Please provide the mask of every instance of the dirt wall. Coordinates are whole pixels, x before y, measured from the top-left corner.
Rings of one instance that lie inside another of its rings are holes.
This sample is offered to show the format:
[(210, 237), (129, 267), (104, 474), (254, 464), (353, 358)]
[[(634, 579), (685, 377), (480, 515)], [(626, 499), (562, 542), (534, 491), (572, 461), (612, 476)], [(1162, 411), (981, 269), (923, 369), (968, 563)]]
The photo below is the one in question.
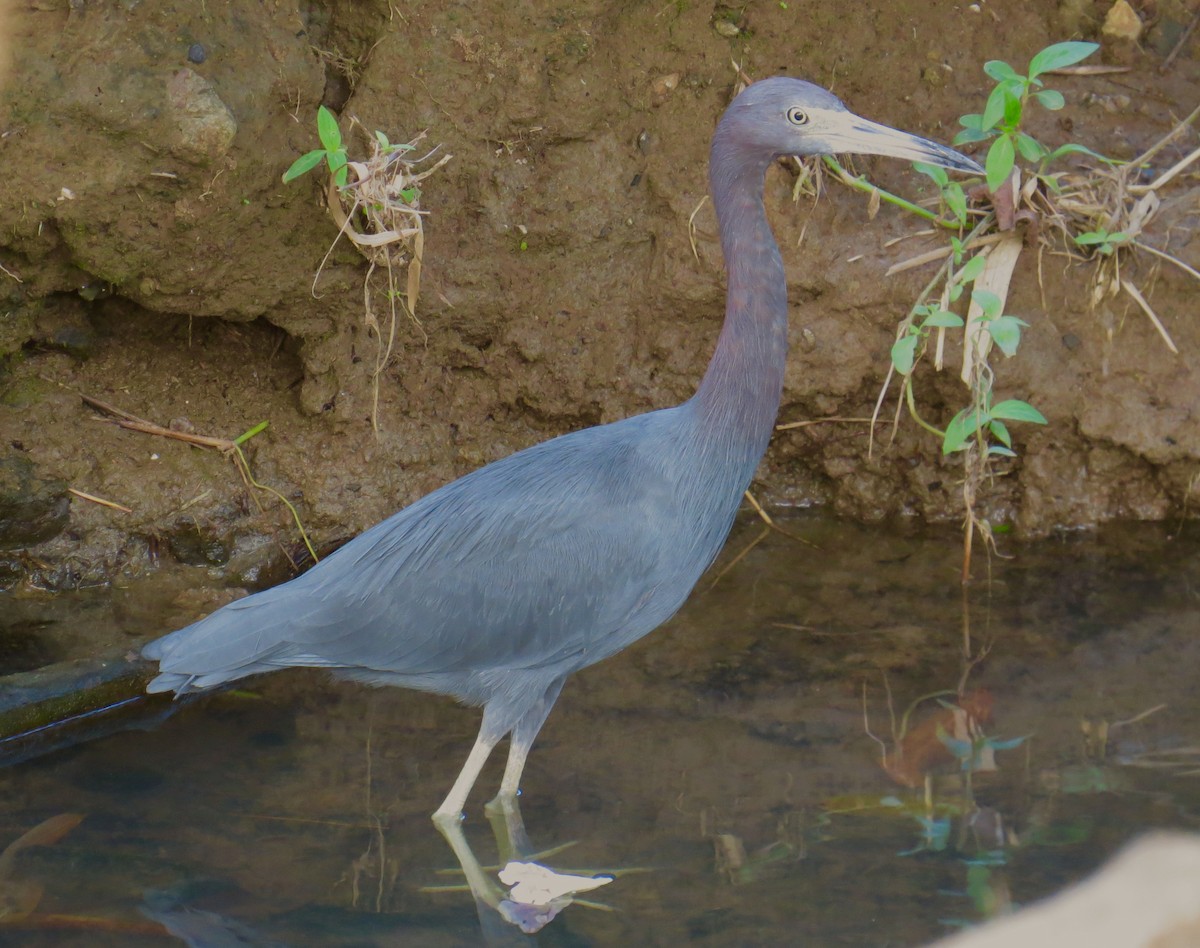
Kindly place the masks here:
[[(735, 85), (734, 60), (753, 78), (784, 72), (829, 85), (860, 114), (947, 141), (960, 114), (980, 110), (989, 85), (981, 65), (994, 57), (1021, 64), (1047, 43), (1072, 37), (1104, 40), (1099, 60), (1131, 66), (1129, 73), (1055, 79), (1068, 107), (1036, 117), (1032, 131), (1053, 146), (1070, 138), (1116, 158), (1132, 158), (1166, 134), (1200, 99), (1196, 34), (1173, 54), (1190, 15), (1181, 3), (1138, 7), (1147, 28), (1138, 46), (1100, 36), (1109, 4), (1002, 1), (966, 5), (754, 3), (734, 8), (708, 3), (461, 4), (351, 3), (31, 2), (13, 4), (6, 28), (14, 59), (0, 99), (0, 313), (0, 481), (12, 486), (0, 522), (38, 519), (41, 532), (7, 535), (7, 573), (50, 585), (97, 581), (171, 556), (254, 581), (275, 541), (299, 549), (290, 515), (273, 496), (249, 489), (219, 453), (101, 422), (80, 392), (174, 430), (232, 438), (265, 419), (271, 426), (248, 444), (255, 476), (292, 500), (318, 546), (344, 539), (450, 478), (551, 435), (688, 398), (712, 350), (724, 308), (721, 258), (706, 194), (706, 142)], [(1200, 458), (1197, 283), (1178, 267), (1142, 254), (1126, 264), (1178, 346), (1173, 354), (1131, 299), (1091, 305), (1091, 270), (1050, 252), (1025, 255), (1008, 308), (1030, 322), (1019, 356), (998, 365), (997, 390), (1038, 404), (1050, 425), (1019, 432), (1020, 454), (980, 496), (981, 512), (1028, 535), (1125, 518), (1194, 517)], [(793, 199), (794, 165), (770, 170), (766, 200), (788, 266), (792, 352), (780, 422), (869, 416), (885, 375), (896, 325), (930, 274), (918, 269), (884, 279), (888, 266), (931, 247), (914, 218), (886, 205), (872, 218), (865, 197), (834, 183), (817, 199)], [(422, 130), (454, 159), (424, 184), (425, 261), (418, 326), (404, 321), (378, 393), (379, 433), (372, 432), (374, 340), (363, 325), (364, 261), (336, 236), (315, 175), (284, 186), (279, 177), (296, 156), (316, 146), (314, 114), (320, 102), (400, 142)], [(778, 433), (755, 487), (768, 502), (829, 505), (860, 519), (913, 515), (937, 522), (961, 517), (960, 464), (906, 418), (893, 439), (881, 428), (870, 456), (864, 424), (838, 421)], [(1145, 240), (1200, 269), (1200, 188), (1193, 168), (1171, 185)], [(876, 183), (921, 200), (929, 190), (903, 162), (857, 161)], [(962, 400), (961, 383), (946, 373), (922, 382), (922, 409), (945, 422)], [(1154, 169), (1167, 168), (1197, 146), (1192, 129), (1155, 156)], [(124, 510), (67, 494), (68, 487), (119, 504)]]

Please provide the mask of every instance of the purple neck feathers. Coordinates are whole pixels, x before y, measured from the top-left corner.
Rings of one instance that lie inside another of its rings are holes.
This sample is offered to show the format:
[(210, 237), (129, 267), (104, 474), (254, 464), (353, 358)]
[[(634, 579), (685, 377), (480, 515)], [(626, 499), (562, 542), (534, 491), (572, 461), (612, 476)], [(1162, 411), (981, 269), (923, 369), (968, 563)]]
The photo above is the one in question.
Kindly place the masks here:
[(727, 114), (714, 135), (710, 159), (710, 186), (717, 217), (728, 282), (726, 316), (714, 354), (692, 403), (699, 416), (701, 437), (719, 442), (720, 450), (736, 457), (747, 485), (769, 442), (780, 403), (787, 352), (787, 306), (785, 273), (780, 253), (766, 217), (763, 199), (764, 177), (773, 155), (738, 145), (737, 123)]

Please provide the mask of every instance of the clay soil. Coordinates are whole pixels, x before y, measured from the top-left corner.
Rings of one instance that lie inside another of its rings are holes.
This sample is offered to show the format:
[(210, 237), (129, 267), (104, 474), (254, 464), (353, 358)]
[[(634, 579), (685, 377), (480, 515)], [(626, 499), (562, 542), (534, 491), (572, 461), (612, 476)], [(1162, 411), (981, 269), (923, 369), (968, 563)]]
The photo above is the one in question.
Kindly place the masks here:
[[(1128, 73), (1055, 78), (1068, 107), (1036, 116), (1030, 129), (1052, 147), (1071, 139), (1115, 158), (1132, 158), (1163, 137), (1200, 102), (1197, 32), (1179, 44), (1193, 15), (1182, 2), (1134, 4), (1148, 27), (1137, 46), (1101, 38), (1109, 1), (988, 0), (977, 4), (756, 2), (734, 7), (695, 2), (466, 4), (338, 2), (76, 3), (24, 0), (0, 6), (0, 261), (0, 480), (35, 527), (7, 535), (6, 576), (54, 588), (109, 580), (173, 557), (248, 584), (301, 545), (289, 512), (270, 494), (251, 490), (220, 452), (119, 428), (82, 400), (82, 393), (173, 430), (231, 438), (266, 420), (271, 423), (246, 446), (256, 478), (291, 499), (318, 548), (329, 548), (453, 477), (552, 435), (675, 403), (689, 396), (711, 353), (723, 312), (722, 264), (706, 190), (706, 142), (735, 85), (734, 60), (753, 78), (788, 72), (828, 85), (859, 113), (942, 141), (954, 137), (959, 114), (980, 111), (989, 85), (981, 66), (995, 57), (1022, 65), (1045, 44), (1074, 37), (1104, 42), (1096, 61), (1130, 66)], [(1179, 268), (1132, 256), (1122, 274), (1141, 286), (1180, 350), (1175, 355), (1128, 297), (1091, 305), (1092, 265), (1024, 253), (1007, 309), (1030, 322), (1020, 354), (998, 366), (997, 391), (1036, 403), (1050, 424), (1018, 432), (1020, 458), (984, 489), (980, 512), (1029, 536), (1124, 518), (1160, 520), (1195, 517), (1200, 459), (1200, 326), (1195, 319), (1197, 283)], [(930, 273), (917, 269), (884, 279), (888, 266), (931, 248), (916, 219), (834, 183), (817, 199), (792, 197), (796, 166), (781, 163), (768, 174), (767, 203), (789, 269), (792, 357), (780, 422), (868, 417), (886, 373), (895, 327)], [(319, 269), (337, 233), (315, 174), (284, 186), (281, 172), (313, 146), (318, 104), (403, 142), (422, 130), (453, 159), (424, 185), (425, 258), (418, 326), (404, 320), (379, 387), (378, 432), (371, 425), (375, 339), (364, 326), (364, 261), (342, 241)], [(961, 519), (961, 465), (907, 419), (868, 456), (865, 424), (840, 420), (779, 432), (754, 487), (769, 504), (823, 504), (864, 521), (904, 515), (951, 523)], [(1200, 182), (1193, 167), (1162, 192), (1163, 208), (1142, 239), (1200, 269)], [(923, 200), (929, 189), (905, 164), (873, 159), (855, 163), (881, 186)], [(961, 383), (947, 373), (922, 379), (923, 410), (944, 423), (963, 402)], [(1163, 170), (1197, 147), (1193, 129), (1163, 149), (1150, 172)], [(69, 488), (116, 502), (124, 511), (67, 494)]]

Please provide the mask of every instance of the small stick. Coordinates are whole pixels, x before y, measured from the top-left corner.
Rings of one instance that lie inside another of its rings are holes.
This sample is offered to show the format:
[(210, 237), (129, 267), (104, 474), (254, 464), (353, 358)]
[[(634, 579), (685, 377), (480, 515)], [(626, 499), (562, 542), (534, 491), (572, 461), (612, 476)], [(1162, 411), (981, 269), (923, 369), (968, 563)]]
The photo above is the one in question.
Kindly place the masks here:
[(1130, 185), (1127, 190), (1132, 194), (1139, 194), (1154, 191), (1168, 183), (1191, 164), (1200, 158), (1200, 148), (1197, 148), (1166, 171), (1161, 174), (1152, 182), (1146, 185)]
[(887, 424), (868, 417), (831, 416), (827, 417), (780, 424), (776, 426), (776, 431), (792, 430), (821, 424), (842, 423), (869, 424)]
[(133, 513), (132, 509), (124, 505), (72, 488), (68, 488), (69, 493), (82, 499), (103, 506), (126, 513)]
[(1165, 73), (1170, 67), (1181, 50), (1186, 44), (1195, 29), (1200, 21), (1200, 11), (1199, 9), (1181, 35), (1179, 39), (1160, 67), (1160, 72)]
[(1176, 265), (1198, 280), (1200, 280), (1200, 272), (1190, 266), (1177, 258), (1141, 241), (1135, 241), (1134, 245), (1138, 248), (1146, 251)]
[[(933, 262), (950, 258), (952, 254), (952, 249), (942, 247), (916, 256), (893, 265), (885, 273), (885, 277)], [(977, 238), (964, 245), (963, 250), (975, 250), (998, 242), (1004, 238), (1004, 234), (991, 234)]]
[(743, 494), (759, 516), (769, 528), (774, 530), (800, 543), (816, 548), (816, 544), (781, 527), (769, 516), (750, 491), (746, 490)]
[(735, 556), (727, 565), (720, 570), (707, 589), (710, 590), (715, 587), (720, 580), (760, 543), (770, 534), (771, 527), (764, 527), (761, 533)]
[(1148, 317), (1172, 353), (1177, 355), (1179, 351), (1168, 332), (1137, 287), (1127, 280), (1123, 279), (1119, 282), (1122, 287), (1134, 300)]
[[(1158, 712), (1167, 708), (1167, 704), (1161, 703), (1130, 718), (1114, 722), (1109, 725), (1109, 731), (1123, 726), (1127, 726), (1140, 721)], [(1178, 752), (1177, 748), (1174, 752)]]
[(120, 419), (115, 423), (123, 428), (148, 434), (181, 441), (199, 446), (208, 447), (228, 452), (233, 450), (235, 444), (231, 439), (198, 435), (185, 432), (180, 432), (148, 422)]
[(133, 415), (99, 399), (80, 393), (80, 397), (85, 403), (106, 413), (131, 421), (139, 422), (143, 424), (151, 424), (150, 422), (137, 416)]
[(1133, 67), (1128, 66), (1108, 65), (1094, 65), (1080, 65), (1064, 67), (1057, 69), (1047, 70), (1043, 75), (1082, 76), (1090, 76), (1129, 73)]
[(754, 496), (751, 491), (747, 490), (743, 494), (761, 519), (765, 522), (767, 526), (772, 527), (776, 526), (774, 522)]

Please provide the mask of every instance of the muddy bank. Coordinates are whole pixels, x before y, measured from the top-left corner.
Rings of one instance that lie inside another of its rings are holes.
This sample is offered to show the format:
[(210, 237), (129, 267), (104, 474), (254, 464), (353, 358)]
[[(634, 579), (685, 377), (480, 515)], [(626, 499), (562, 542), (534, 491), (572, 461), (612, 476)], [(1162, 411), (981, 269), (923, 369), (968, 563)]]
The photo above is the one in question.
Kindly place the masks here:
[[(734, 85), (731, 57), (756, 78), (784, 71), (830, 85), (860, 113), (946, 141), (987, 92), (981, 64), (994, 57), (1020, 63), (1049, 42), (1072, 37), (1098, 39), (1108, 2), (1063, 5), (1006, 0), (972, 9), (850, 2), (833, 9), (766, 3), (735, 10), (709, 4), (444, 7), (398, 4), (143, 4), (11, 5), (12, 68), (0, 99), (0, 142), (7, 172), (0, 184), (0, 432), (0, 481), (20, 511), (0, 510), (0, 520), (35, 526), (3, 537), (6, 576), (50, 586), (78, 585), (145, 569), (165, 557), (221, 571), (240, 584), (304, 551), (286, 509), (271, 495), (248, 489), (230, 462), (212, 450), (113, 427), (79, 399), (80, 391), (173, 430), (230, 438), (267, 419), (271, 426), (247, 445), (255, 477), (293, 501), (318, 548), (333, 545), (450, 478), (556, 433), (673, 403), (690, 396), (719, 331), (724, 288), (711, 208), (697, 211), (694, 254), (687, 223), (704, 197), (707, 138)], [(1090, 306), (1090, 270), (1026, 253), (1008, 309), (1030, 321), (1019, 356), (998, 365), (997, 391), (1037, 403), (1051, 424), (1020, 432), (1020, 458), (980, 498), (984, 515), (1029, 535), (1123, 518), (1193, 517), (1200, 442), (1195, 283), (1178, 268), (1131, 261), (1128, 276), (1144, 287), (1180, 351), (1174, 355), (1132, 301)], [(768, 176), (767, 201), (789, 271), (793, 354), (780, 421), (869, 416), (885, 374), (896, 324), (929, 275), (918, 268), (884, 280), (886, 268), (925, 249), (916, 220), (886, 205), (872, 220), (863, 196), (833, 185), (818, 199), (793, 201), (794, 169), (779, 165)], [(375, 342), (363, 325), (364, 262), (342, 243), (328, 256), (314, 297), (313, 278), (337, 232), (310, 178), (284, 186), (281, 171), (316, 143), (313, 115), (320, 102), (399, 142), (423, 130), (454, 159), (425, 185), (426, 239), (420, 327), (404, 322), (379, 391), (379, 434), (370, 427)], [(865, 425), (840, 421), (780, 433), (760, 471), (757, 491), (774, 503), (824, 504), (863, 520), (902, 515), (958, 520), (960, 465), (908, 420), (868, 457)], [(1105, 44), (1101, 59), (1132, 66), (1127, 74), (1056, 79), (1068, 106), (1036, 117), (1032, 131), (1052, 146), (1071, 139), (1118, 158), (1131, 158), (1162, 137), (1200, 98), (1195, 34), (1163, 69), (1189, 17), (1182, 4), (1158, 3), (1138, 49)], [(1144, 239), (1200, 267), (1195, 172), (1176, 178)], [(904, 164), (871, 159), (857, 165), (881, 185), (921, 199), (924, 186)], [(960, 382), (950, 377), (927, 383), (922, 407), (944, 421), (962, 402)], [(1197, 146), (1193, 131), (1154, 158), (1160, 171)], [(114, 509), (66, 492), (71, 488), (121, 505)]]

